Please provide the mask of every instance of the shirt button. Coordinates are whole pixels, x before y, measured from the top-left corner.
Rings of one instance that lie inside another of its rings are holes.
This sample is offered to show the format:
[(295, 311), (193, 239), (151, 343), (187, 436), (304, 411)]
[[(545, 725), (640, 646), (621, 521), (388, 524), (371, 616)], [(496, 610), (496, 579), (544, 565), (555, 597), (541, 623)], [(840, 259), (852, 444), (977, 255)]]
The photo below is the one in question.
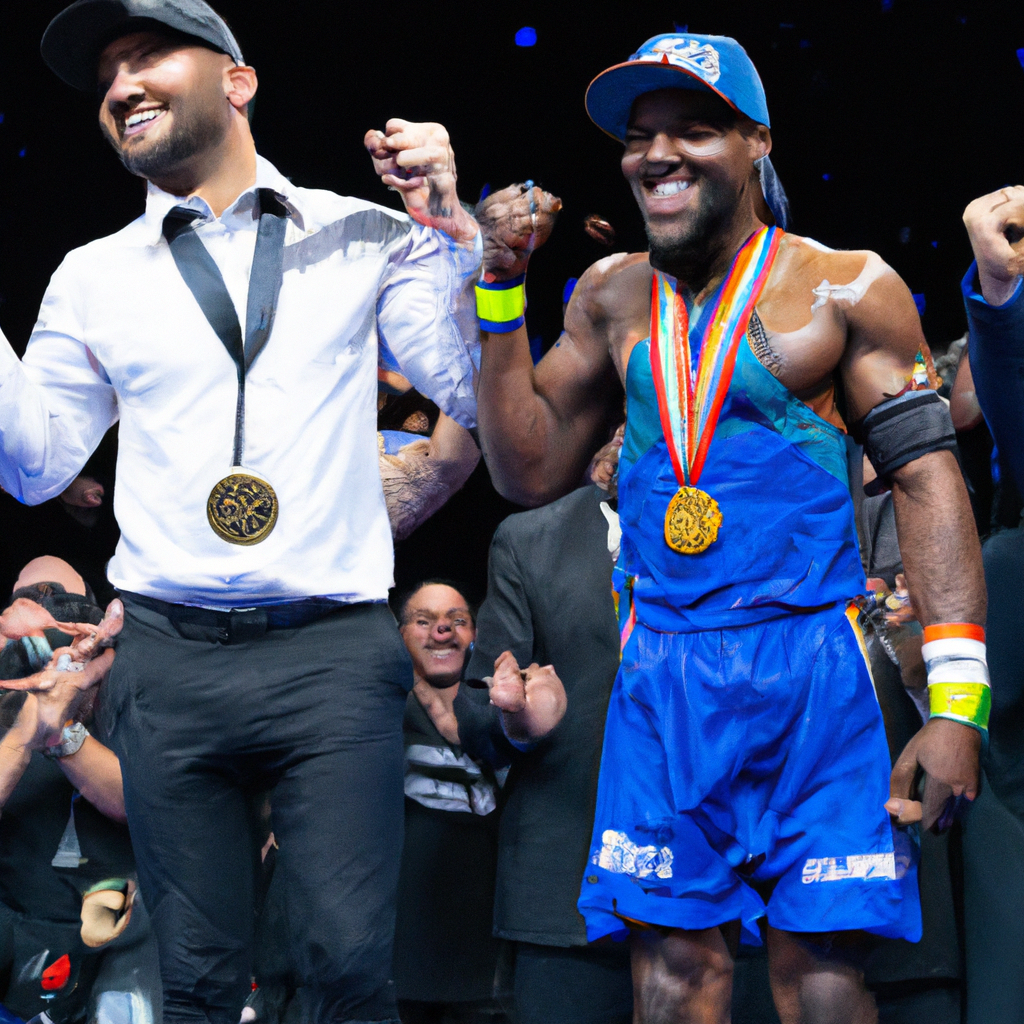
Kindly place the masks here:
[(587, 883), (593, 884), (598, 882), (598, 876), (592, 875), (587, 877)]

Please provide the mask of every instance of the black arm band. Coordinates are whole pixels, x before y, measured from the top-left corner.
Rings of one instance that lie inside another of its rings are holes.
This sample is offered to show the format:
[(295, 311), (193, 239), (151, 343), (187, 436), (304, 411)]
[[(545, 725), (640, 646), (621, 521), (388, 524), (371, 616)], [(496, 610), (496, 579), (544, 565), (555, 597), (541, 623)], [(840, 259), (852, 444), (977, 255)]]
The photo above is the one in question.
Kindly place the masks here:
[(866, 454), (877, 472), (877, 480), (865, 487), (865, 494), (875, 494), (889, 487), (892, 473), (903, 466), (931, 452), (956, 449), (956, 436), (948, 408), (936, 392), (928, 390), (910, 392), (877, 405), (858, 426)]

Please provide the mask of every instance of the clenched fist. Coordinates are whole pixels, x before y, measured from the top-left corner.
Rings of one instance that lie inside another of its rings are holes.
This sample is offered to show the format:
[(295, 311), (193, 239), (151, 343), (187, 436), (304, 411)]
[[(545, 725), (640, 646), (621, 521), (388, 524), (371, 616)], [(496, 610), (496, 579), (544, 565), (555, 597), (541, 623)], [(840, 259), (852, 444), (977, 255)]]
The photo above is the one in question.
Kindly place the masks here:
[(489, 690), (490, 702), (503, 712), (506, 733), (511, 739), (522, 742), (536, 741), (546, 736), (559, 724), (566, 710), (566, 697), (563, 685), (551, 665), (542, 667), (534, 663), (522, 671), (511, 651), (505, 651), (496, 659), (494, 675), (485, 679)]
[(456, 242), (469, 243), (477, 234), (477, 225), (458, 200), (456, 185), (457, 180), (454, 155), (446, 129), (438, 123), (414, 123), (393, 117), (387, 122), (385, 131), (371, 130), (365, 134), (364, 143), (384, 184), (401, 193), (407, 212), (417, 222), (443, 231)]
[(966, 208), (963, 217), (978, 266), (982, 294), (990, 305), (1002, 305), (1011, 297), (1024, 270), (1024, 185), (1007, 187), (974, 200)]
[(484, 279), (489, 282), (510, 280), (525, 272), (531, 253), (548, 239), (553, 229), (555, 220), (563, 205), (559, 198), (535, 186), (523, 184), (511, 186), (489, 195), (476, 206), (475, 215), (483, 233), (484, 249)]

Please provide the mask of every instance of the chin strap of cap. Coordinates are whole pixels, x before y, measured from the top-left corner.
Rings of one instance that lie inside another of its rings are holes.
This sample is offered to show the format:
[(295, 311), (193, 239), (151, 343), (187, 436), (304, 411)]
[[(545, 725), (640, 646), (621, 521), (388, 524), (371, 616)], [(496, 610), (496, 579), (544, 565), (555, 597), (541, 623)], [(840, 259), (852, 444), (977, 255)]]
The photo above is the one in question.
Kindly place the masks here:
[(931, 717), (947, 718), (972, 727), (987, 736), (991, 705), (991, 693), (986, 654), (985, 633), (983, 627), (970, 623), (943, 623), (925, 626), (922, 653), (926, 665)]

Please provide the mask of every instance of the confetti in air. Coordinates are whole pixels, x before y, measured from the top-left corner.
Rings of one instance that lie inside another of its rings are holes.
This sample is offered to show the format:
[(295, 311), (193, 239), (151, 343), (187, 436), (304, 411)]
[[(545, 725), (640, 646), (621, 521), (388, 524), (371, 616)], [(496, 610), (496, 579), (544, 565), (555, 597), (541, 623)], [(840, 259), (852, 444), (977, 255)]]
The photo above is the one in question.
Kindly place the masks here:
[(596, 214), (591, 214), (584, 219), (584, 229), (589, 236), (599, 243), (610, 247), (614, 244), (616, 235), (615, 230), (611, 224)]
[(515, 35), (515, 42), (518, 47), (531, 47), (535, 45), (537, 41), (537, 33), (534, 28), (526, 26), (519, 29)]

